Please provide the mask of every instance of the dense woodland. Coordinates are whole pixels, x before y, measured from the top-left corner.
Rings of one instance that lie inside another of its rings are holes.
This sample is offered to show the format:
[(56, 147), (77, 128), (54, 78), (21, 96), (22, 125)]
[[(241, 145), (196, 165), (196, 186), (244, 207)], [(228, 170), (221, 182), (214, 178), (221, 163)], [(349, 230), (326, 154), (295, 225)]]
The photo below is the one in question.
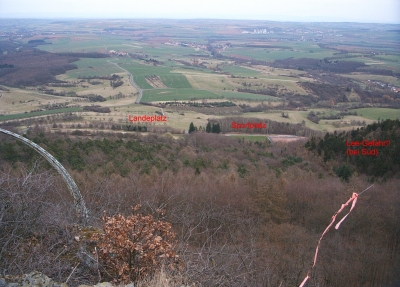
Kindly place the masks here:
[[(25, 48), (20, 50), (10, 52), (6, 54), (0, 54), (0, 64), (7, 64), (13, 68), (0, 68), (0, 83), (12, 86), (32, 86), (46, 84), (50, 82), (57, 82), (55, 75), (62, 74), (69, 70), (78, 68), (77, 66), (71, 63), (80, 59), (78, 57), (70, 56), (60, 56), (50, 53), (29, 48)], [(4, 45), (3, 40), (1, 45)], [(4, 49), (2, 46), (0, 50)]]
[(355, 61), (348, 61), (328, 60), (327, 58), (323, 59), (302, 58), (298, 59), (288, 58), (290, 59), (275, 60), (273, 66), (279, 68), (291, 69), (306, 70), (316, 70), (327, 71), (337, 73), (349, 73), (357, 71), (361, 68), (366, 66), (364, 63)]
[[(37, 45), (43, 43), (34, 41), (22, 46), (16, 43), (9, 41), (0, 41), (0, 83), (10, 86), (34, 86), (52, 83), (63, 82), (56, 79), (55, 76), (64, 73), (69, 70), (75, 69), (78, 67), (72, 63), (77, 61), (81, 58), (101, 58), (108, 57), (108, 54), (98, 53), (51, 53), (34, 48)], [(2, 53), (6, 51), (8, 53)]]
[[(90, 212), (89, 224), (94, 227), (78, 228), (73, 206), (73, 201), (62, 179), (35, 151), (7, 136), (0, 135), (0, 273), (17, 274), (38, 270), (63, 283), (76, 265), (68, 284), (89, 283), (112, 279), (106, 265), (92, 265), (86, 255), (92, 252), (89, 234), (101, 226), (101, 218), (104, 210), (109, 215), (131, 215), (133, 205), (141, 204), (140, 212), (170, 223), (175, 234), (175, 248), (179, 258), (174, 270), (169, 270), (171, 275), (179, 273), (186, 281), (199, 286), (298, 286), (311, 266), (317, 242), (332, 216), (351, 195), (366, 188), (374, 176), (375, 186), (360, 197), (356, 206), (339, 230), (331, 230), (322, 241), (316, 268), (314, 268), (307, 286), (396, 286), (399, 282), (400, 242), (399, 145), (399, 121), (384, 121), (347, 134), (335, 134), (296, 143), (272, 145), (266, 141), (254, 142), (198, 131), (177, 140), (168, 135), (130, 133), (85, 137), (49, 133), (39, 127), (32, 129), (25, 135), (54, 155), (70, 172), (80, 189)], [(346, 158), (340, 155), (345, 147), (345, 139), (359, 140), (371, 139), (392, 140), (389, 148), (380, 147), (382, 158)], [(385, 178), (368, 168), (382, 162), (389, 164)], [(338, 169), (344, 161), (354, 172), (345, 177)], [(367, 169), (359, 160), (368, 160)]]
[[(392, 176), (400, 171), (400, 120), (387, 120), (380, 123), (375, 123), (359, 129), (348, 132), (327, 134), (321, 139), (312, 137), (310, 141), (306, 143), (306, 147), (310, 150), (315, 151), (323, 158), (325, 162), (335, 159), (345, 162), (344, 165), (354, 165), (358, 171), (367, 174), (373, 178), (377, 176)], [(377, 149), (378, 155), (364, 156), (350, 156), (346, 155), (346, 149), (357, 150), (372, 150)], [(389, 144), (382, 146), (363, 146), (361, 145), (364, 140), (371, 142), (372, 140), (384, 142), (389, 141)], [(343, 143), (347, 141), (350, 145), (353, 142), (359, 142), (360, 146), (347, 146)]]

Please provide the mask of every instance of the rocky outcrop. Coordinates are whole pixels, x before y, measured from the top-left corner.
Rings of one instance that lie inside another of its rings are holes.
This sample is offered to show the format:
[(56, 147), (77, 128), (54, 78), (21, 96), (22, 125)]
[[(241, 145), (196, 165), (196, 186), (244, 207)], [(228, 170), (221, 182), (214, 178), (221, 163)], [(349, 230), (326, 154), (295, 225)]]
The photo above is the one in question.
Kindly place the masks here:
[[(60, 283), (56, 282), (52, 279), (41, 273), (36, 271), (34, 271), (28, 274), (14, 276), (12, 275), (7, 275), (3, 278), (0, 278), (0, 287), (68, 287), (68, 284), (64, 283)], [(80, 285), (77, 287), (115, 287), (111, 283), (106, 282), (93, 285)], [(134, 287), (134, 284), (129, 284), (127, 285), (121, 285), (118, 287)]]
[(26, 287), (30, 286), (41, 287), (68, 287), (68, 285), (64, 283), (59, 283), (55, 282), (50, 278), (43, 274), (35, 271), (28, 274), (14, 276), (10, 275), (6, 275), (4, 278), (0, 278), (0, 287)]

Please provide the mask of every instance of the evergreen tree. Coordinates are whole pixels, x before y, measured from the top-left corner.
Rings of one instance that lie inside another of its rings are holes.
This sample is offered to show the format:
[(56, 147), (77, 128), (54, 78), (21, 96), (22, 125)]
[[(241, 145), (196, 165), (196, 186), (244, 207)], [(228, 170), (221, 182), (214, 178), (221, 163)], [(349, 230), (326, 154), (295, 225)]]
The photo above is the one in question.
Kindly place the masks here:
[(221, 128), (219, 123), (217, 123), (216, 126), (216, 133), (220, 133), (221, 132)]
[(212, 129), (212, 131), (210, 132), (215, 133), (216, 131), (216, 126), (213, 122)]
[(208, 122), (206, 128), (206, 132), (208, 133), (212, 132), (212, 128), (210, 122)]
[(221, 131), (221, 129), (219, 123), (215, 123), (217, 124), (213, 124), (212, 127), (212, 133), (220, 133)]
[(189, 132), (188, 130), (189, 134), (196, 130), (195, 126), (194, 126), (193, 122), (191, 122), (189, 128)]
[(334, 169), (334, 171), (338, 177), (342, 178), (343, 179), (347, 182), (349, 181), (349, 179), (353, 173), (352, 167), (346, 164), (343, 164), (338, 167)]

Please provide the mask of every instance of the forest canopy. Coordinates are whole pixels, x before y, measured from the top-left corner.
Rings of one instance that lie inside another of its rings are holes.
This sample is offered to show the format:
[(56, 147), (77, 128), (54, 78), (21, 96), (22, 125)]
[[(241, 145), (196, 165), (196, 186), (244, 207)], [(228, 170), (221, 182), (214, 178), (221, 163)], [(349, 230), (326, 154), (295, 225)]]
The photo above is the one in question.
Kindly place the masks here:
[[(378, 123), (374, 123), (352, 131), (337, 133), (328, 133), (322, 138), (313, 137), (305, 145), (309, 150), (317, 152), (326, 162), (331, 160), (342, 161), (352, 165), (361, 173), (376, 177), (386, 176), (390, 177), (399, 172), (400, 168), (400, 120), (386, 120)], [(349, 149), (361, 151), (360, 155), (351, 156), (345, 152)], [(365, 152), (375, 150), (379, 151), (377, 155), (362, 155), (363, 148)], [(361, 144), (355, 149), (346, 145), (346, 143), (357, 142)], [(385, 144), (379, 142), (385, 142), (390, 141)]]

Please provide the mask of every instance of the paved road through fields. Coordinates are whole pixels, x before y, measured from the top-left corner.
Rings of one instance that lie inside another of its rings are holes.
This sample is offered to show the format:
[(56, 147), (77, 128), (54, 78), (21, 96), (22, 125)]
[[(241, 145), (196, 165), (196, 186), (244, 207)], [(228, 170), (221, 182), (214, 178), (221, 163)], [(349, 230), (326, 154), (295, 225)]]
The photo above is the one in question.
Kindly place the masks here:
[(129, 74), (129, 80), (132, 85), (133, 86), (138, 90), (139, 94), (139, 95), (135, 103), (140, 103), (143, 94), (143, 90), (134, 82), (133, 75), (128, 71), (120, 66), (116, 63), (109, 61), (108, 62), (112, 64), (113, 64), (119, 68), (123, 70)]

